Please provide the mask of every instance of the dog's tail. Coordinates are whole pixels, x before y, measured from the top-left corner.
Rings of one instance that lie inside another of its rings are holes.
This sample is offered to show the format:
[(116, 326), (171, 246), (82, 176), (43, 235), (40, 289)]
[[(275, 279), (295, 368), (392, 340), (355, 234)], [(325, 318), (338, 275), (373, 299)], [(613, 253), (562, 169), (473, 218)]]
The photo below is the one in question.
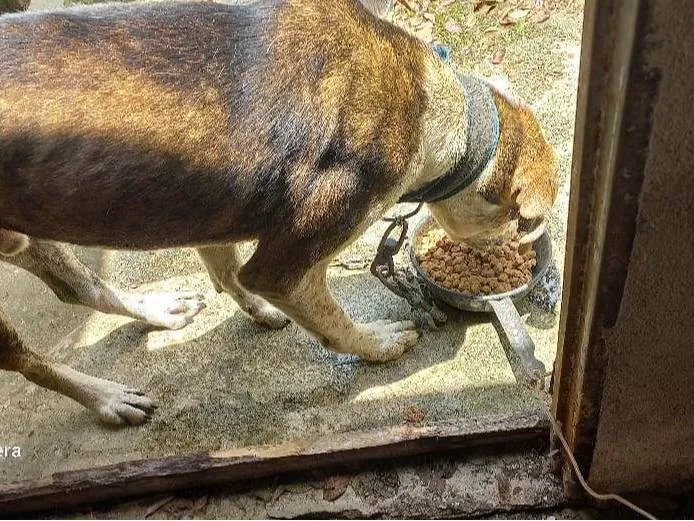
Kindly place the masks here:
[(9, 256), (13, 256), (18, 254), (25, 250), (29, 245), (30, 240), (27, 235), (17, 232), (0, 228), (0, 255)]

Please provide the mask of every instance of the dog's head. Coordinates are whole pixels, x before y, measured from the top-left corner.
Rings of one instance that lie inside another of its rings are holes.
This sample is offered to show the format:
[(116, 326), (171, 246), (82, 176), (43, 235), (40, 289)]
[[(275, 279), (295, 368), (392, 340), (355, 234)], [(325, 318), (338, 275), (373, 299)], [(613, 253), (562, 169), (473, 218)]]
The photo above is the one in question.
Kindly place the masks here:
[(437, 221), (453, 239), (480, 244), (492, 239), (507, 237), (519, 229), (530, 229), (522, 242), (530, 242), (541, 235), (557, 194), (557, 173), (556, 156), (550, 144), (546, 141), (538, 121), (530, 108), (492, 87), (492, 96), (499, 112), (500, 131), (498, 144), (495, 153), (479, 179), (462, 191), (447, 199), (429, 205), (430, 210)]

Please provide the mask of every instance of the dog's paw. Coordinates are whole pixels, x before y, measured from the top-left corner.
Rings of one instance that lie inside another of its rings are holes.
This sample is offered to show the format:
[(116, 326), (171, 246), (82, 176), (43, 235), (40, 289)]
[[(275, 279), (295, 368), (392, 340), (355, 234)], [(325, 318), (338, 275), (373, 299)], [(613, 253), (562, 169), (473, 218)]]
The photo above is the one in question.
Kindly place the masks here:
[(96, 413), (102, 422), (112, 425), (138, 425), (148, 420), (157, 406), (152, 400), (139, 391), (117, 383), (93, 377), (83, 377), (83, 383), (86, 398), (83, 404)]
[(362, 334), (361, 344), (355, 352), (365, 359), (374, 362), (385, 362), (394, 360), (400, 357), (403, 353), (416, 344), (419, 338), (419, 333), (416, 329), (416, 325), (411, 321), (403, 321), (395, 322), (387, 320), (381, 320), (367, 324), (362, 324), (358, 326)]
[(290, 319), (281, 311), (270, 304), (263, 301), (253, 307), (248, 311), (254, 321), (271, 329), (281, 329), (285, 327), (290, 323)]
[(204, 295), (192, 292), (178, 292), (174, 293), (127, 294), (122, 297), (122, 301), (129, 315), (146, 322), (157, 327), (176, 330), (184, 327), (193, 321), (193, 317), (205, 308)]

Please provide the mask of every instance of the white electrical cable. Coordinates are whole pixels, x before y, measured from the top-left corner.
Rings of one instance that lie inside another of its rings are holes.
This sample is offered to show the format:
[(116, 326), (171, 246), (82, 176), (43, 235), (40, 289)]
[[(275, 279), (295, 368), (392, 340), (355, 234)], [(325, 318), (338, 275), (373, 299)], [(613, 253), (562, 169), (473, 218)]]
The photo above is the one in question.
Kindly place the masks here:
[(611, 500), (616, 501), (633, 510), (647, 519), (656, 520), (657, 518), (619, 495), (611, 493), (605, 494), (599, 493), (595, 491), (587, 484), (569, 447), (556, 421), (552, 416), (550, 412), (546, 411), (553, 431), (560, 441), (564, 450), (566, 456), (569, 460), (575, 474), (581, 485), (589, 495), (598, 500), (606, 501)]

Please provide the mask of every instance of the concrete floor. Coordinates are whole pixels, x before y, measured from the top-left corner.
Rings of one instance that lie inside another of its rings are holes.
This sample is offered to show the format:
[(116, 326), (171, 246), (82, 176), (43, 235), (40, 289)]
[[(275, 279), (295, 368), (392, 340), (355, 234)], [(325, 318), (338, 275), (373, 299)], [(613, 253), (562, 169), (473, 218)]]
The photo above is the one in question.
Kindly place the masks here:
[[(535, 394), (517, 385), (495, 326), (486, 315), (459, 314), (438, 332), (425, 332), (419, 345), (400, 360), (386, 365), (373, 365), (327, 351), (294, 324), (282, 331), (266, 331), (252, 324), (229, 297), (215, 294), (194, 252), (187, 250), (148, 252), (113, 252), (78, 248), (79, 256), (108, 280), (125, 288), (139, 288), (144, 291), (186, 289), (206, 293), (208, 306), (190, 326), (178, 332), (156, 331), (129, 319), (105, 315), (83, 308), (61, 304), (39, 280), (9, 265), (0, 265), (0, 305), (29, 344), (76, 369), (143, 389), (161, 405), (151, 422), (139, 428), (109, 429), (96, 422), (90, 413), (68, 399), (30, 385), (19, 375), (3, 373), (0, 384), (0, 445), (21, 446), (22, 458), (0, 461), (0, 483), (45, 477), (56, 471), (80, 469), (135, 459), (269, 443), (400, 424), (407, 408), (414, 405), (426, 413), (423, 423), (541, 408)], [(556, 264), (563, 266), (581, 19), (580, 9), (556, 11), (549, 20), (505, 41), (507, 62), (492, 67), (488, 55), (477, 54), (465, 45), (452, 46), (459, 67), (507, 78), (524, 99), (535, 104), (545, 131), (560, 155), (561, 191), (551, 222)], [(330, 284), (336, 297), (357, 321), (409, 316), (408, 305), (386, 291), (366, 270), (348, 270), (337, 267), (330, 271)], [(519, 306), (539, 357), (549, 369), (555, 358), (558, 316), (541, 313), (526, 302)], [(384, 226), (379, 222), (344, 254), (370, 261)]]

